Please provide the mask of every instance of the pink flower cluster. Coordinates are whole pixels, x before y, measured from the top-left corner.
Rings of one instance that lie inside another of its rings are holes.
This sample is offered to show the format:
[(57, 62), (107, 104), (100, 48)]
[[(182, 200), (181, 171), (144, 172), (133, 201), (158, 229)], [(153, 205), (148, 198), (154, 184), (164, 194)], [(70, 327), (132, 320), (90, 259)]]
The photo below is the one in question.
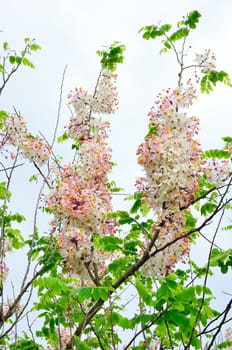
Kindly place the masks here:
[(66, 261), (67, 265), (67, 270), (71, 273), (72, 277), (81, 277), (81, 279), (85, 281), (85, 284), (92, 285), (93, 283), (89, 275), (87, 268), (92, 271), (94, 271), (94, 263), (98, 270), (98, 278), (102, 276), (105, 271), (107, 261), (110, 261), (112, 257), (109, 253), (99, 250), (94, 249), (94, 246), (92, 241), (91, 236), (84, 231), (74, 227), (69, 226), (67, 229), (59, 234), (58, 245), (59, 251)]
[(35, 137), (30, 134), (27, 129), (26, 122), (22, 116), (12, 115), (6, 119), (5, 124), (4, 137), (6, 141), (12, 145), (19, 148), (19, 150), (23, 157), (30, 161), (35, 163), (40, 166), (48, 160), (50, 156), (51, 150), (50, 146), (41, 138), (38, 136)]
[(2, 281), (6, 279), (9, 269), (5, 262), (3, 261), (1, 261), (0, 264), (0, 281)]
[[(229, 341), (232, 342), (232, 328), (228, 328), (227, 330), (226, 328), (224, 339), (225, 337), (225, 341)], [(231, 345), (229, 346), (228, 346), (225, 348), (223, 349), (228, 350), (232, 350), (232, 345)]]
[[(14, 303), (14, 300), (10, 299), (8, 299), (7, 302), (4, 303), (0, 305), (0, 309), (1, 311), (0, 313), (2, 313), (3, 317), (6, 317), (10, 309)], [(17, 304), (14, 308), (14, 312), (17, 314), (19, 314), (23, 309), (23, 305), (19, 304)]]
[(107, 70), (103, 70), (100, 75), (98, 81), (95, 91), (91, 96), (88, 92), (81, 88), (76, 88), (75, 91), (71, 91), (68, 96), (69, 100), (69, 104), (72, 105), (75, 111), (75, 115), (70, 118), (69, 124), (66, 128), (67, 130), (67, 134), (70, 138), (74, 138), (80, 141), (85, 138), (88, 137), (97, 130), (104, 131), (107, 126), (108, 128), (109, 123), (104, 121), (99, 117), (92, 117), (92, 113), (97, 114), (105, 113), (110, 114), (114, 113), (117, 107), (117, 94), (115, 82), (117, 76), (111, 72)]
[(60, 331), (60, 343), (61, 349), (65, 349), (66, 346), (70, 340), (72, 335), (70, 329), (62, 328)]
[(94, 269), (93, 264), (98, 266), (98, 274), (103, 274), (105, 267), (105, 263), (110, 255), (95, 249), (93, 245), (93, 234), (108, 235), (115, 235), (117, 224), (115, 220), (107, 218), (107, 214), (112, 211), (111, 202), (111, 195), (109, 187), (108, 174), (112, 170), (111, 154), (112, 150), (107, 144), (107, 130), (109, 127), (109, 121), (105, 121), (102, 117), (96, 117), (93, 113), (113, 113), (117, 104), (115, 83), (115, 76), (110, 72), (103, 71), (98, 79), (98, 83), (92, 96), (82, 89), (76, 89), (75, 93), (69, 95), (70, 102), (74, 108), (75, 114), (71, 119), (66, 133), (69, 137), (79, 141), (80, 147), (78, 151), (78, 157), (74, 164), (68, 164), (55, 173), (56, 178), (53, 189), (49, 193), (46, 198), (46, 203), (48, 207), (54, 214), (61, 224), (60, 232), (58, 242), (58, 246), (62, 255), (66, 261), (67, 268), (87, 283), (91, 283), (88, 269)]

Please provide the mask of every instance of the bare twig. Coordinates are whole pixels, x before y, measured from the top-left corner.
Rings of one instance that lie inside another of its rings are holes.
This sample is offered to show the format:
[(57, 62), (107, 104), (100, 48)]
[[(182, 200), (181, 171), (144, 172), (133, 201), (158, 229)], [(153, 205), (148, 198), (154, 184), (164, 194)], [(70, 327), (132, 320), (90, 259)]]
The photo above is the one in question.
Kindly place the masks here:
[(60, 89), (59, 102), (58, 106), (58, 110), (57, 114), (56, 123), (54, 131), (53, 138), (51, 144), (51, 150), (53, 147), (55, 142), (58, 129), (60, 119), (60, 115), (62, 102), (63, 88), (65, 76), (67, 70), (67, 66), (66, 64), (63, 72), (61, 84)]

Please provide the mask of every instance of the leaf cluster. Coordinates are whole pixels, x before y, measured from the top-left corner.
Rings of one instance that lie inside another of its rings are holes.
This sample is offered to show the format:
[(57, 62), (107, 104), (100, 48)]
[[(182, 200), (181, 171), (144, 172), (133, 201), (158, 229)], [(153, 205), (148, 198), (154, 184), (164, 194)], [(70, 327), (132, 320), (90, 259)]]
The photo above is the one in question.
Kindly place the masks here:
[(185, 38), (189, 35), (190, 30), (195, 29), (200, 19), (201, 15), (197, 10), (192, 11), (185, 17), (177, 23), (177, 29), (170, 34), (168, 34), (172, 28), (172, 24), (155, 25), (145, 26), (140, 29), (138, 33), (142, 33), (143, 38), (147, 40), (151, 39), (155, 39), (159, 37), (163, 38), (162, 42), (163, 46), (160, 52), (166, 52), (174, 47), (172, 44)]
[(35, 40), (31, 40), (30, 38), (25, 38), (24, 41), (25, 45), (24, 49), (19, 52), (21, 53), (18, 53), (14, 50), (10, 48), (8, 42), (5, 41), (3, 44), (3, 53), (0, 57), (0, 73), (6, 73), (6, 60), (11, 65), (15, 67), (21, 65), (21, 64), (30, 68), (34, 69), (35, 67), (33, 63), (29, 60), (28, 56), (30, 56), (32, 52), (37, 52), (35, 51), (41, 50), (41, 47), (37, 44)]
[(232, 87), (231, 79), (230, 78), (228, 74), (224, 71), (208, 70), (209, 71), (202, 70), (203, 75), (204, 74), (200, 82), (201, 91), (202, 93), (206, 93), (208, 94), (213, 91), (213, 86), (216, 86), (217, 83), (220, 82), (227, 86)]
[(97, 51), (97, 55), (100, 56), (101, 60), (101, 65), (103, 69), (107, 69), (111, 71), (115, 71), (119, 63), (123, 63), (124, 58), (123, 54), (126, 48), (125, 45), (121, 44), (117, 41), (115, 41), (115, 42), (105, 49), (103, 50), (99, 50)]

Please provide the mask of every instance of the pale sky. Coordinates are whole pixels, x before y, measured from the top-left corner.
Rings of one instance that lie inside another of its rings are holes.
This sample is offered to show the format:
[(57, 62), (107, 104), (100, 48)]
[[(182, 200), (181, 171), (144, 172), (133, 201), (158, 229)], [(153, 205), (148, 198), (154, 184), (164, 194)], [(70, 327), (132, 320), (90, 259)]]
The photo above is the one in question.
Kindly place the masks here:
[[(196, 9), (202, 14), (198, 30), (193, 32), (192, 41), (188, 41), (198, 53), (210, 47), (217, 57), (218, 69), (223, 69), (232, 75), (232, 52), (231, 45), (232, 23), (231, 19), (232, 1), (228, 0), (158, 0), (120, 0), (116, 1), (108, 0), (91, 1), (69, 0), (42, 0), (38, 1), (28, 0), (0, 0), (1, 10), (0, 29), (4, 31), (0, 36), (4, 41), (8, 40), (12, 48), (21, 48), (24, 37), (35, 38), (42, 47), (42, 51), (34, 55), (32, 59), (36, 66), (35, 71), (23, 68), (9, 84), (2, 98), (1, 108), (12, 110), (12, 104), (24, 115), (34, 133), (41, 131), (49, 138), (52, 133), (57, 111), (60, 83), (64, 66), (69, 65), (65, 79), (62, 115), (62, 122), (66, 123), (69, 113), (65, 105), (68, 91), (78, 85), (91, 90), (94, 86), (100, 67), (98, 58), (95, 54), (96, 50), (117, 40), (126, 45), (125, 62), (118, 70), (118, 80), (120, 103), (118, 112), (112, 118), (112, 135), (111, 140), (114, 151), (114, 158), (119, 166), (114, 172), (121, 186), (130, 189), (137, 171), (135, 153), (138, 145), (142, 140), (146, 131), (147, 114), (157, 93), (162, 89), (170, 86), (175, 87), (177, 80), (177, 67), (174, 56), (170, 53), (165, 55), (159, 55), (159, 41), (145, 41), (137, 32), (142, 26), (161, 22), (175, 24), (185, 14)], [(232, 90), (219, 86), (211, 96), (201, 96), (195, 112), (201, 119), (201, 134), (203, 146), (209, 147), (220, 145), (220, 137), (229, 133), (231, 109), (230, 104)]]
[[(126, 192), (132, 192), (135, 179), (139, 169), (136, 163), (136, 149), (142, 141), (147, 129), (147, 115), (158, 92), (167, 87), (175, 87), (177, 82), (177, 65), (173, 54), (159, 55), (159, 41), (144, 41), (137, 31), (144, 25), (156, 24), (160, 21), (174, 24), (190, 11), (197, 10), (202, 14), (198, 28), (188, 41), (199, 54), (210, 47), (217, 57), (217, 69), (227, 71), (232, 77), (232, 50), (231, 46), (232, 28), (232, 0), (226, 0), (119, 0), (115, 1), (109, 0), (62, 0), (0, 0), (0, 37), (1, 41), (8, 41), (12, 48), (22, 48), (24, 37), (35, 38), (42, 47), (42, 51), (34, 54), (32, 60), (36, 66), (35, 71), (23, 68), (19, 71), (8, 85), (1, 99), (1, 109), (13, 112), (12, 105), (27, 119), (31, 131), (36, 134), (40, 130), (48, 139), (51, 138), (56, 119), (62, 74), (66, 63), (68, 67), (63, 90), (64, 94), (61, 115), (61, 124), (67, 124), (69, 112), (65, 105), (68, 90), (81, 86), (90, 90), (94, 87), (100, 66), (96, 50), (117, 40), (126, 45), (125, 62), (118, 70), (119, 111), (111, 117), (112, 125), (112, 134), (110, 140), (113, 150), (114, 161), (118, 163), (113, 175), (120, 187), (124, 187)], [(194, 108), (194, 113), (201, 119), (201, 140), (204, 147), (215, 148), (221, 145), (220, 136), (232, 136), (231, 109), (232, 89), (225, 87), (217, 87), (211, 96), (199, 96), (199, 101)], [(17, 190), (19, 195), (14, 201), (25, 213), (32, 203), (33, 185), (28, 185), (29, 175), (25, 173), (25, 178), (17, 178)], [(62, 145), (61, 150), (66, 150), (65, 145)]]

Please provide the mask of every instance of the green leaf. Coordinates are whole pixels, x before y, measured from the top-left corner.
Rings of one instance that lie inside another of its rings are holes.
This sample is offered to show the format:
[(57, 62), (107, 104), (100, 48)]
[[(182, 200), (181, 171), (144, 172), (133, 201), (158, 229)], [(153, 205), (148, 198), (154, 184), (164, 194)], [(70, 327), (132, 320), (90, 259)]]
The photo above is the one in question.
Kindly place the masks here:
[(25, 244), (23, 237), (18, 229), (8, 228), (6, 230), (6, 234), (9, 239), (10, 239), (12, 243), (12, 247), (15, 249), (19, 249), (23, 247)]
[(91, 298), (92, 292), (93, 292), (93, 288), (91, 287), (81, 287), (83, 288), (78, 288), (78, 293), (81, 298), (83, 301), (87, 299)]
[(223, 343), (217, 344), (217, 348), (220, 349), (226, 349), (232, 346), (232, 341), (230, 340), (225, 341), (221, 342)]
[(170, 36), (169, 39), (171, 42), (175, 42), (184, 38), (188, 36), (189, 32), (189, 29), (185, 27), (179, 29)]
[(145, 139), (156, 136), (157, 134), (157, 126), (152, 122), (150, 122), (148, 126), (149, 127), (148, 132), (145, 137)]
[(228, 136), (226, 137), (222, 137), (222, 140), (227, 143), (232, 143), (232, 137)]
[(108, 265), (108, 269), (112, 274), (115, 278), (119, 278), (125, 271), (131, 267), (131, 262), (132, 260), (130, 255), (127, 255), (127, 256), (119, 258), (115, 260)]
[(212, 213), (216, 210), (217, 206), (217, 204), (208, 202), (206, 203), (205, 204), (201, 206), (201, 215), (205, 216)]
[(227, 73), (224, 71), (220, 71), (216, 73), (218, 73), (217, 79), (218, 77), (218, 81), (219, 81), (226, 85), (230, 87), (232, 87), (231, 79), (230, 78), (228, 74), (229, 73)]
[(32, 51), (36, 51), (41, 50), (41, 48), (38, 44), (34, 43), (33, 42), (30, 46), (30, 50)]
[(116, 212), (111, 214), (110, 216), (109, 214), (109, 217), (116, 218), (118, 217), (119, 219), (119, 221), (118, 221), (120, 225), (123, 225), (132, 223), (134, 221), (133, 218), (130, 217), (128, 212), (126, 211), (122, 211), (120, 210)]
[(147, 40), (151, 39), (155, 39), (158, 37), (165, 35), (172, 27), (170, 24), (165, 24), (158, 27), (154, 25), (146, 26), (142, 27), (139, 31), (139, 33), (143, 32), (143, 38)]
[(34, 340), (22, 339), (18, 340), (17, 341), (17, 342), (13, 344), (10, 344), (9, 349), (12, 350), (16, 350), (14, 349), (21, 350), (41, 350), (44, 348), (40, 345), (35, 343)]
[(195, 228), (196, 226), (197, 220), (192, 214), (189, 210), (185, 210), (184, 212), (185, 222), (186, 228), (191, 229)]
[(4, 51), (10, 50), (9, 49), (8, 42), (5, 41), (3, 44), (3, 47)]
[(196, 24), (198, 23), (201, 16), (201, 14), (197, 11), (196, 10), (191, 12), (187, 15), (187, 19), (184, 21), (185, 25), (189, 26), (189, 28), (194, 29), (196, 28)]
[(163, 35), (167, 32), (171, 30), (172, 26), (171, 24), (166, 24), (162, 25), (160, 28), (159, 26), (159, 31), (160, 35)]
[(20, 56), (16, 56), (15, 59), (16, 64), (19, 65), (22, 63), (22, 58)]
[(0, 185), (0, 198), (1, 200), (5, 200), (5, 199), (9, 201), (11, 196), (11, 194), (8, 190), (6, 184), (6, 182), (1, 182)]
[(64, 134), (58, 137), (57, 142), (60, 143), (64, 142), (64, 141), (68, 140), (69, 137), (68, 136), (66, 132)]
[(152, 301), (152, 291), (145, 286), (140, 280), (137, 276), (135, 286), (137, 289), (141, 298), (145, 304), (151, 306), (155, 304)]
[(120, 44), (118, 41), (115, 41), (114, 43), (109, 46), (106, 50), (99, 50), (97, 51), (97, 55), (101, 57), (101, 62), (100, 60), (103, 69), (108, 69), (112, 71), (115, 71), (118, 63), (123, 63), (124, 58), (123, 54), (126, 48), (125, 45)]
[(22, 64), (30, 68), (34, 69), (35, 67), (33, 63), (28, 59), (25, 57), (22, 59)]
[(136, 200), (130, 210), (131, 215), (132, 214), (137, 213), (138, 209), (139, 210), (141, 206), (141, 200), (140, 198)]
[(0, 121), (1, 129), (2, 129), (4, 125), (4, 121), (7, 119), (8, 119), (9, 116), (8, 116), (7, 112), (3, 111), (5, 110), (0, 110)]
[(229, 76), (226, 72), (222, 71), (218, 71), (214, 70), (208, 71), (203, 70), (202, 72), (205, 73), (205, 74), (201, 80), (200, 84), (201, 88), (201, 92), (209, 94), (213, 89), (212, 85), (214, 85), (215, 86), (217, 82), (221, 82), (226, 85), (230, 87), (232, 87), (232, 84)]
[(9, 61), (11, 64), (15, 64), (16, 60), (16, 57), (12, 55), (9, 56)]
[(226, 231), (231, 231), (232, 229), (232, 225), (228, 225), (223, 227), (222, 226), (221, 230)]
[(115, 236), (105, 236), (101, 238), (99, 236), (98, 241), (97, 247), (102, 248), (102, 249), (108, 251), (114, 251), (122, 248), (119, 246), (121, 245), (123, 241), (119, 238)]
[(208, 150), (203, 153), (202, 152), (201, 158), (203, 159), (207, 158), (220, 159), (230, 159), (230, 152), (226, 150), (212, 149), (210, 150)]
[(38, 179), (38, 175), (33, 175), (29, 178), (29, 182), (35, 181), (36, 183)]
[(101, 300), (106, 301), (109, 297), (108, 291), (107, 287), (95, 287), (98, 288), (100, 299), (103, 299)]
[(206, 93), (209, 94), (212, 90), (213, 92), (213, 89), (209, 79), (208, 75), (205, 75), (201, 80), (200, 85), (201, 91), (202, 93)]
[(135, 325), (135, 324), (134, 320), (131, 320), (121, 315), (121, 314), (114, 311), (113, 311), (111, 315), (113, 324), (119, 326), (123, 329), (133, 329)]

